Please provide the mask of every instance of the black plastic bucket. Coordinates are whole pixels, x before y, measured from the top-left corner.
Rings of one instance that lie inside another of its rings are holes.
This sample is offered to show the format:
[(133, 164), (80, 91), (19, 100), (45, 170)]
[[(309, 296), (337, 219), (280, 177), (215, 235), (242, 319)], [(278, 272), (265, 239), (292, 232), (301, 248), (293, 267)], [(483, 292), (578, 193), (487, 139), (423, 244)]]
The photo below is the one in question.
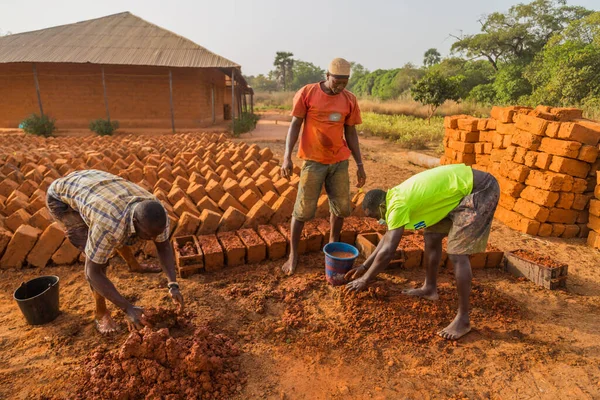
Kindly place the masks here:
[(41, 325), (52, 321), (59, 315), (59, 278), (56, 276), (42, 276), (23, 283), (14, 293), (13, 297), (17, 302), (29, 325)]

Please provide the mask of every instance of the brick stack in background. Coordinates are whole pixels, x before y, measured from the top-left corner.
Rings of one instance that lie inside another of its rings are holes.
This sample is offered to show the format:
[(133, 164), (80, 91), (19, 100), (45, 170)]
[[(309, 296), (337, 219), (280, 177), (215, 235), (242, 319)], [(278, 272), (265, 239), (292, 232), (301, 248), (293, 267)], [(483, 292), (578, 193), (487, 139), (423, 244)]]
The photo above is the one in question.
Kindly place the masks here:
[[(578, 109), (539, 106), (534, 109), (523, 107), (493, 107), (490, 119), (477, 119), (466, 116), (447, 117), (445, 121), (446, 131), (445, 145), (446, 152), (440, 163), (447, 164), (463, 162), (477, 169), (490, 172), (498, 179), (501, 189), (501, 198), (495, 217), (515, 230), (533, 235), (569, 238), (576, 237), (588, 237), (589, 200), (593, 197), (598, 167), (598, 143), (600, 139), (600, 123), (582, 118), (582, 111)], [(475, 136), (469, 137), (465, 133), (469, 128), (473, 133), (476, 126), (479, 139), (463, 148), (468, 151), (473, 150), (475, 156), (458, 156), (456, 152), (459, 146), (453, 138), (463, 135), (465, 139), (473, 140)], [(489, 145), (491, 138), (492, 147), (488, 157)]]
[(596, 185), (594, 193), (594, 198), (590, 200), (589, 211), (589, 221), (588, 225), (590, 232), (588, 238), (588, 245), (600, 250), (600, 172), (597, 172)]
[(472, 165), (478, 169), (486, 171), (490, 163), (490, 159), (493, 147), (493, 141), (496, 125), (495, 119), (477, 119), (473, 117), (464, 115), (455, 116), (447, 117), (444, 122), (445, 130), (445, 135), (443, 141), (445, 148), (445, 153), (441, 160), (441, 164), (464, 163), (468, 165)]

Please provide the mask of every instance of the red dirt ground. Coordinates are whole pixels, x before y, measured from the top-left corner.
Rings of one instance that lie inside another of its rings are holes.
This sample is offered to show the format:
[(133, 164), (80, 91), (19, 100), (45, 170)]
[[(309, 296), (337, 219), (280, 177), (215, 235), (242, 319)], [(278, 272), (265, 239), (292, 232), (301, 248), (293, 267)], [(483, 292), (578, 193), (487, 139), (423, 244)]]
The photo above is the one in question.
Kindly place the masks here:
[[(218, 272), (200, 274), (180, 281), (189, 314), (181, 320), (163, 310), (152, 318), (170, 328), (169, 334), (186, 345), (180, 353), (190, 357), (194, 340), (209, 347), (219, 337), (217, 349), (226, 363), (208, 382), (219, 382), (218, 373), (227, 374), (229, 392), (220, 397), (239, 399), (257, 398), (278, 399), (463, 399), (600, 399), (600, 254), (585, 245), (585, 239), (537, 239), (510, 230), (494, 222), (490, 243), (502, 250), (526, 249), (570, 265), (566, 291), (549, 291), (510, 276), (499, 270), (475, 270), (471, 307), (474, 330), (458, 342), (446, 342), (434, 334), (452, 320), (458, 302), (451, 271), (440, 272), (440, 301), (434, 302), (401, 295), (401, 289), (420, 286), (424, 277), (424, 270), (396, 270), (383, 273), (366, 293), (350, 294), (325, 282), (323, 254), (314, 253), (301, 256), (297, 275), (286, 278), (280, 270), (283, 260), (223, 269)], [(0, 393), (0, 399), (74, 398), (82, 393), (91, 397), (94, 385), (82, 388), (81, 384), (93, 366), (106, 359), (115, 360), (129, 336), (121, 311), (113, 313), (122, 330), (113, 336), (100, 336), (93, 325), (93, 301), (80, 264), (70, 267), (50, 267), (41, 272), (60, 276), (61, 314), (53, 323), (39, 327), (28, 326), (11, 296), (21, 282), (39, 275), (41, 271), (29, 269), (0, 271)], [(393, 186), (422, 169), (406, 163), (404, 150), (378, 139), (366, 138), (361, 139), (369, 188)], [(163, 274), (131, 274), (119, 258), (112, 260), (108, 275), (124, 296), (142, 307), (172, 308)], [(281, 158), (286, 127), (278, 124), (278, 136), (263, 138), (260, 129), (242, 140), (267, 145)], [(169, 340), (164, 331), (154, 334), (159, 348)], [(192, 384), (207, 383), (206, 374)], [(356, 169), (351, 169), (353, 183)]]

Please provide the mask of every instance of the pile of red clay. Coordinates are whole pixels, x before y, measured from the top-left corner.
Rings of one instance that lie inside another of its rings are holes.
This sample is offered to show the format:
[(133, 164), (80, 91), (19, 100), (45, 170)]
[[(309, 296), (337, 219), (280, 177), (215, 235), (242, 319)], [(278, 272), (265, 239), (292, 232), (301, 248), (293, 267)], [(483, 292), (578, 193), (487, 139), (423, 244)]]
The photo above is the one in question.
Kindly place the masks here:
[(513, 254), (521, 258), (548, 268), (558, 268), (565, 265), (547, 256), (543, 256), (529, 251), (522, 250), (518, 250), (513, 252)]
[(186, 242), (186, 243), (181, 250), (180, 248), (180, 255), (183, 256), (190, 256), (198, 254), (194, 246), (194, 243), (190, 241), (191, 242)]
[[(239, 351), (228, 337), (211, 332), (209, 328), (198, 328), (191, 334), (174, 337), (166, 327), (155, 331), (147, 327), (139, 332), (132, 332), (118, 351), (97, 351), (87, 358), (84, 365), (85, 376), (82, 384), (78, 391), (78, 399), (132, 399), (145, 398), (150, 399), (161, 398), (173, 400), (180, 399), (219, 399), (230, 398), (242, 389), (246, 379), (240, 371)], [(168, 314), (166, 320), (181, 326), (182, 322)]]

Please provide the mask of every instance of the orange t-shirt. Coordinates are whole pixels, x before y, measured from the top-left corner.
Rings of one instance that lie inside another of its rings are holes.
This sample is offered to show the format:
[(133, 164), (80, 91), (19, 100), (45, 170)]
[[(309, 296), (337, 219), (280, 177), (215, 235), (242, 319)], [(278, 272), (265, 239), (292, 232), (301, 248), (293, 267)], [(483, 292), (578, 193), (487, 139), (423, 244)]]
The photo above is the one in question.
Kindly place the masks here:
[(319, 83), (306, 85), (296, 93), (293, 103), (292, 116), (304, 118), (304, 127), (300, 139), (298, 157), (302, 159), (314, 161), (324, 164), (332, 164), (349, 159), (351, 153), (344, 138), (344, 125), (357, 125), (362, 123), (360, 112), (356, 97), (350, 92), (346, 90), (336, 95), (328, 95), (321, 88)]

